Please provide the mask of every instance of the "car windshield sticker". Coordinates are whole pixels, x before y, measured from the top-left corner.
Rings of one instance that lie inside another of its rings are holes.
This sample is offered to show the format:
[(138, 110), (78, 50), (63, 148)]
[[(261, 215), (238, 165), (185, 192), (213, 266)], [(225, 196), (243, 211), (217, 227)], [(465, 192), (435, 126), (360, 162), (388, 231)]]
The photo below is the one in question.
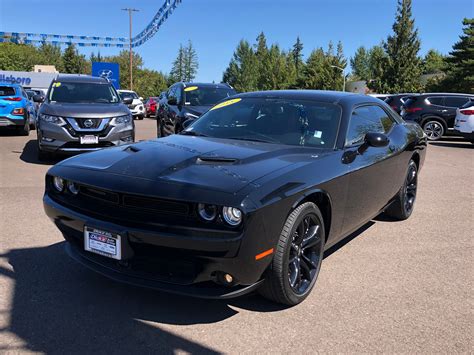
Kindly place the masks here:
[(60, 87), (61, 85), (61, 83), (59, 82), (55, 82), (57, 83), (53, 83), (53, 87)]
[(322, 136), (322, 131), (315, 131), (314, 133), (314, 137), (317, 138), (321, 138)]
[(223, 107), (225, 107), (239, 102), (243, 99), (239, 98), (235, 98), (237, 99), (233, 99), (225, 101), (219, 104), (210, 109), (212, 110), (219, 109)]
[(186, 92), (197, 90), (199, 88), (196, 86), (191, 86), (186, 88), (183, 90)]

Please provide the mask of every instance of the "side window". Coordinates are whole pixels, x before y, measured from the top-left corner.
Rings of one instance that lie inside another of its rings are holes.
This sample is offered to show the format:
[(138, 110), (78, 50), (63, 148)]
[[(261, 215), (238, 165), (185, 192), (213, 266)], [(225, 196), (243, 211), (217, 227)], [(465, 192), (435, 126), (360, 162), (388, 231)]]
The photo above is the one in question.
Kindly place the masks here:
[(455, 107), (457, 108), (462, 106), (466, 104), (469, 100), (467, 97), (446, 97), (445, 100), (445, 106), (450, 107)]
[(356, 108), (353, 112), (350, 121), (346, 137), (346, 141), (345, 145), (348, 146), (361, 143), (364, 141), (365, 134), (369, 132), (388, 133), (394, 124), (393, 120), (383, 109), (378, 106), (373, 106), (369, 105)]
[(171, 87), (168, 91), (168, 95), (167, 93), (168, 99), (176, 98), (176, 87)]
[(430, 104), (439, 106), (443, 106), (444, 104), (444, 97), (431, 97), (427, 98), (427, 100)]
[(183, 91), (181, 87), (179, 86), (177, 86), (176, 89), (176, 96), (177, 102), (179, 105), (182, 101), (182, 91)]

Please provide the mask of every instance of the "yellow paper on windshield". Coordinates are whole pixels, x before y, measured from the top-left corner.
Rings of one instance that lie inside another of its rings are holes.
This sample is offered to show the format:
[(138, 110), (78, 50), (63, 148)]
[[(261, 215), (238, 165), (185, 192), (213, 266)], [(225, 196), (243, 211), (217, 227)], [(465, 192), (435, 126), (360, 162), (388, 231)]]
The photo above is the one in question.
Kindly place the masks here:
[(53, 84), (53, 87), (57, 87), (61, 86), (61, 83), (59, 82), (57, 82)]
[(189, 86), (191, 87), (187, 87), (183, 90), (186, 92), (197, 90), (199, 88), (196, 86)]
[(218, 104), (212, 108), (211, 109), (211, 110), (220, 109), (220, 108), (228, 106), (236, 103), (241, 101), (243, 99), (239, 98), (235, 98), (237, 99), (233, 99), (225, 101), (219, 104)]

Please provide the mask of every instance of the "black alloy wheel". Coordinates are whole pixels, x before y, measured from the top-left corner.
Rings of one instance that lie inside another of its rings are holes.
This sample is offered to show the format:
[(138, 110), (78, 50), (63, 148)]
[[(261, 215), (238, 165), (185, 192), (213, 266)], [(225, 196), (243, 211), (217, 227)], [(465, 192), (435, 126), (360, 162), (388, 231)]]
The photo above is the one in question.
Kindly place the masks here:
[(309, 213), (299, 224), (293, 234), (288, 261), (288, 276), (290, 285), (294, 292), (300, 295), (304, 294), (312, 283), (319, 269), (321, 254), (323, 246), (321, 233), (321, 227), (316, 216)]
[(324, 251), (325, 237), (325, 229), (322, 215), (318, 207), (313, 202), (307, 202), (300, 205), (291, 212), (285, 222), (270, 265), (264, 276), (265, 280), (259, 292), (266, 298), (279, 303), (292, 306), (302, 302), (310, 293), (316, 282), (320, 269)]

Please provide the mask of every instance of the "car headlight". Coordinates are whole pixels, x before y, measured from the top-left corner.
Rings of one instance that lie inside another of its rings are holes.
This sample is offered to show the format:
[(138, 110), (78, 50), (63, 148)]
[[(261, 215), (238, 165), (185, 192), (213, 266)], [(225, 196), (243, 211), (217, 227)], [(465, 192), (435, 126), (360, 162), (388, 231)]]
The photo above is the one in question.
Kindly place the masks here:
[(126, 125), (131, 123), (132, 122), (132, 118), (131, 115), (125, 115), (123, 116), (115, 117), (112, 123), (118, 125)]
[(205, 220), (206, 221), (213, 221), (217, 216), (217, 207), (218, 206), (199, 203), (198, 206), (198, 212), (201, 218)]
[(242, 213), (239, 209), (231, 207), (223, 207), (222, 210), (222, 214), (224, 219), (228, 224), (232, 226), (236, 226), (240, 224), (242, 220)]
[(66, 123), (62, 117), (49, 115), (45, 114), (40, 114), (39, 116), (40, 120), (44, 121), (44, 122), (56, 124), (60, 126), (62, 126), (66, 124)]
[(53, 179), (53, 185), (55, 189), (59, 192), (62, 192), (64, 190), (65, 184), (65, 180), (59, 177), (55, 176)]

